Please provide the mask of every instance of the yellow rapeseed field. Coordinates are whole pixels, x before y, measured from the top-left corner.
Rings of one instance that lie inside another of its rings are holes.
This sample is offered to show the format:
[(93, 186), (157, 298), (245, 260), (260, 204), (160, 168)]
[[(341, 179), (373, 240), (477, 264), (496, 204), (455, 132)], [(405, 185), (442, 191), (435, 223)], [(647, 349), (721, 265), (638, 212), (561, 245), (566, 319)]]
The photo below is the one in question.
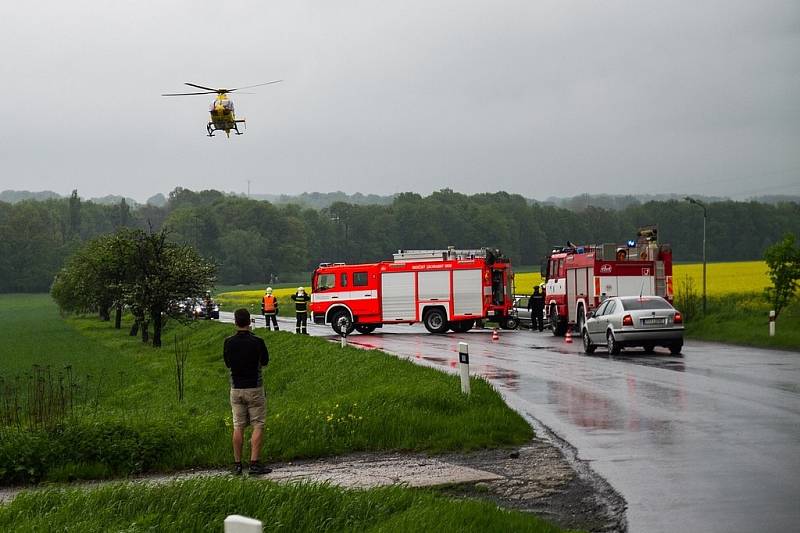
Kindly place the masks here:
[[(746, 262), (710, 263), (707, 266), (707, 294), (713, 296), (718, 296), (731, 293), (762, 292), (770, 283), (768, 275), (768, 267), (764, 261), (750, 261)], [(702, 263), (674, 265), (673, 270), (674, 283), (679, 284), (684, 283), (687, 277), (691, 278), (698, 293), (702, 293)]]
[[(709, 263), (707, 267), (707, 294), (712, 297), (731, 293), (762, 292), (765, 287), (769, 286), (768, 269), (764, 261)], [(702, 263), (673, 265), (673, 280), (675, 292), (686, 281), (687, 277), (693, 280), (695, 290), (699, 295), (702, 291)], [(542, 280), (538, 272), (515, 273), (515, 289), (518, 294), (527, 294), (531, 292), (534, 285), (538, 285)]]
[[(253, 306), (253, 308), (260, 307), (262, 299), (265, 293), (264, 290), (249, 290), (247, 291), (239, 291), (220, 293), (216, 298), (219, 303), (227, 307), (231, 306), (240, 307), (248, 307)], [(289, 296), (295, 293), (298, 288), (295, 287), (274, 289), (273, 294), (283, 306), (288, 300)], [(311, 290), (309, 286), (304, 289), (310, 294)]]
[[(707, 295), (712, 296), (719, 296), (732, 293), (761, 292), (769, 285), (768, 270), (765, 261), (711, 263), (707, 264)], [(702, 263), (674, 265), (673, 270), (674, 289), (677, 293), (680, 286), (689, 278), (693, 281), (695, 290), (699, 295), (702, 291)], [(221, 293), (218, 297), (220, 303), (227, 305), (237, 305), (246, 306), (259, 304), (264, 293), (262, 290)], [(520, 294), (529, 294), (534, 286), (542, 282), (539, 272), (522, 272), (515, 274), (515, 293)], [(286, 300), (297, 288), (274, 289), (274, 295), (281, 300)], [(310, 292), (310, 286), (305, 289)]]

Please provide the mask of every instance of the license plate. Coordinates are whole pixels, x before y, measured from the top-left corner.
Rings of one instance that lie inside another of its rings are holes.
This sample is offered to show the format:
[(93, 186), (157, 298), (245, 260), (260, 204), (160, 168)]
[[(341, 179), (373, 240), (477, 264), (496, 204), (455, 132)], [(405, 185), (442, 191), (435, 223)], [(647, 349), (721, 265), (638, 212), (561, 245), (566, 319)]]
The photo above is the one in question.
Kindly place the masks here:
[(646, 318), (641, 320), (644, 325), (662, 325), (666, 324), (666, 320), (663, 318)]

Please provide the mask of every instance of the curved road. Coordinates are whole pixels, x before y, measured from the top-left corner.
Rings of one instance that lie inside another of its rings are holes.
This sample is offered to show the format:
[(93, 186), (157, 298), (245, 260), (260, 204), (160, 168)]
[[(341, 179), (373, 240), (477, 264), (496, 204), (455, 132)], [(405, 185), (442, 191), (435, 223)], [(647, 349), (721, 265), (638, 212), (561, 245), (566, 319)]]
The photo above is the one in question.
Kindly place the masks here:
[[(612, 358), (601, 349), (591, 356), (583, 354), (578, 341), (570, 345), (546, 332), (501, 331), (499, 341), (492, 341), (490, 330), (476, 330), (463, 334), (431, 335), (416, 326), (388, 326), (370, 335), (351, 335), (349, 343), (365, 348), (376, 348), (427, 365), (456, 372), (459, 340), (470, 344), (471, 372), (490, 379), (513, 407), (534, 417), (576, 448), (579, 456), (625, 497), (630, 532), (702, 531), (709, 532), (793, 531), (800, 522), (800, 353), (748, 348), (689, 341), (679, 357), (662, 350), (651, 356), (633, 350)], [(331, 336), (330, 328), (309, 326), (311, 335)], [(281, 326), (293, 332), (293, 322), (282, 320)]]

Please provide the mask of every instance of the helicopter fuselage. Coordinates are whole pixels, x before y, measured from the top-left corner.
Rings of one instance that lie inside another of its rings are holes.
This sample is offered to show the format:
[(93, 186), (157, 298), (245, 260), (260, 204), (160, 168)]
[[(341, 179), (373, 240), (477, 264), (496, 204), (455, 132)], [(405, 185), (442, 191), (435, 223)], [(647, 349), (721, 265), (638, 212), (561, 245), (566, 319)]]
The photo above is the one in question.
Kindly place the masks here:
[(213, 132), (220, 130), (224, 131), (229, 138), (232, 129), (238, 135), (242, 134), (237, 127), (239, 123), (245, 124), (245, 119), (236, 119), (234, 109), (233, 101), (224, 93), (218, 95), (211, 105), (209, 110), (211, 119), (207, 125), (208, 136), (213, 136)]

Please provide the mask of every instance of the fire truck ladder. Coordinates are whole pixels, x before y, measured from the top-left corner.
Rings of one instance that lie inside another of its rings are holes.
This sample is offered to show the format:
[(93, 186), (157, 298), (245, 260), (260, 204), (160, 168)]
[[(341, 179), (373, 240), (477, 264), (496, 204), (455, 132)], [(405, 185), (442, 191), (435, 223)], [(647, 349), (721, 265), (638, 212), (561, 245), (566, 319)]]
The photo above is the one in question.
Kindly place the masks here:
[(393, 254), (394, 262), (425, 261), (437, 261), (459, 259), (465, 259), (484, 258), (488, 256), (486, 248), (467, 250), (459, 250), (452, 247), (445, 250), (398, 250), (398, 252)]

